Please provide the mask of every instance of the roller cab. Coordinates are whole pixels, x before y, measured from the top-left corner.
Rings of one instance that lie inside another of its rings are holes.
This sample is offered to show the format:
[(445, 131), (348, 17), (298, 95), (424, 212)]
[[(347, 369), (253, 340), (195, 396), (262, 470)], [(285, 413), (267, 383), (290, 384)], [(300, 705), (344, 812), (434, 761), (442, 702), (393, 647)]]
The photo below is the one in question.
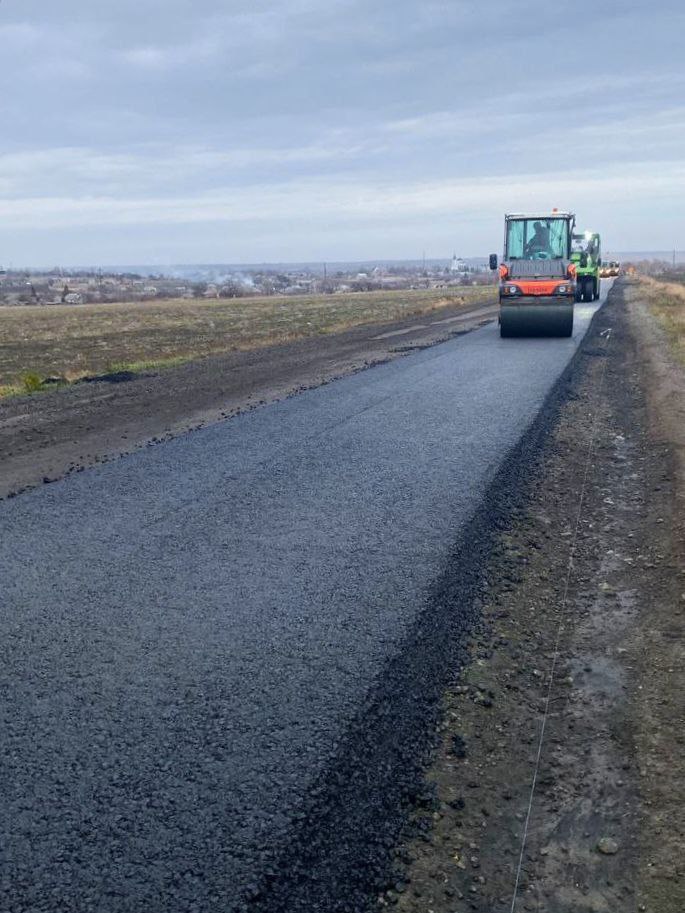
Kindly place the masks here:
[(546, 215), (506, 214), (505, 220), (504, 257), (498, 265), (496, 254), (490, 256), (491, 269), (499, 269), (500, 331), (502, 337), (527, 336), (572, 336), (573, 315), (576, 292), (576, 266), (570, 259), (575, 218), (573, 214), (554, 210)]

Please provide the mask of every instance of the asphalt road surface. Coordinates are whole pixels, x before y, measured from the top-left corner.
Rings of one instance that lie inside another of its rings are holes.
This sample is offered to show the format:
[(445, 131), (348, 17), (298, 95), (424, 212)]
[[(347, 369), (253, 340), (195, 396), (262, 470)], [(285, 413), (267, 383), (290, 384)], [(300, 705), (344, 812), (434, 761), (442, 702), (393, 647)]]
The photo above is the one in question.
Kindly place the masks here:
[[(364, 724), (363, 710), (412, 631), (419, 631), (431, 588), (444, 572), (451, 550), (504, 458), (532, 421), (588, 328), (594, 307), (578, 305), (574, 339), (500, 340), (495, 325), (42, 487), (0, 504), (1, 643), (0, 909), (10, 911), (136, 911), (325, 910), (316, 889), (315, 834), (326, 826), (324, 810), (340, 754), (358, 769), (352, 794), (363, 805), (379, 763), (345, 735)], [(353, 851), (345, 833), (322, 835), (323, 843), (339, 842), (341, 872)], [(304, 833), (310, 866), (288, 859)], [(405, 681), (396, 704), (411, 707), (411, 681)]]

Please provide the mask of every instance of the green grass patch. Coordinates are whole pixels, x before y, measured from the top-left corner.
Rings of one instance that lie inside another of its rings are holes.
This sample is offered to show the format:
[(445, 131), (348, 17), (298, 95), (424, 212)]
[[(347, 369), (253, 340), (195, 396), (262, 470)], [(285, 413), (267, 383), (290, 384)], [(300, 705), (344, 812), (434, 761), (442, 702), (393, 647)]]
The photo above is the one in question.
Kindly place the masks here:
[(42, 389), (43, 385), (43, 381), (39, 374), (35, 372), (27, 372), (22, 375), (21, 381), (24, 392), (29, 393), (35, 393)]
[(25, 393), (25, 391), (21, 386), (5, 384), (0, 386), (0, 398), (12, 397), (21, 395)]

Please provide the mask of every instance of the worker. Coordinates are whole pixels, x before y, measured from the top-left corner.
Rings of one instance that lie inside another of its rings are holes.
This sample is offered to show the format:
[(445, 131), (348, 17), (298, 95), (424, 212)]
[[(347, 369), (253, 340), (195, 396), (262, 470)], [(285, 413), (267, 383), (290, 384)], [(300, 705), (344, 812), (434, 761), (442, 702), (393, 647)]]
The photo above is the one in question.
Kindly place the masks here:
[(540, 252), (550, 253), (550, 230), (549, 226), (545, 225), (540, 221), (534, 222), (534, 235), (525, 246), (525, 255), (533, 255)]

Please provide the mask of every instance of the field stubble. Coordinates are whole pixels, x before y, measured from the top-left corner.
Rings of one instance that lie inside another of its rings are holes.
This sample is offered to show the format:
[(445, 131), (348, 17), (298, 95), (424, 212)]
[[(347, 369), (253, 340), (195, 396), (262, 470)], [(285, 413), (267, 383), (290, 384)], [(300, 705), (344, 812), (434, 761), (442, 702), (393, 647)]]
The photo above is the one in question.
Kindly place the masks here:
[(661, 281), (646, 277), (640, 277), (639, 284), (640, 291), (651, 311), (663, 325), (675, 355), (685, 365), (685, 278), (674, 281)]
[(491, 287), (468, 287), (461, 289), (416, 290), (299, 297), (260, 297), (206, 301), (184, 300), (86, 305), (27, 306), (0, 309), (0, 393), (31, 392), (22, 380), (30, 374), (72, 382), (84, 376), (165, 366), (229, 351), (256, 349), (297, 339), (332, 333), (357, 325), (386, 322), (460, 305), (473, 305), (493, 298)]

